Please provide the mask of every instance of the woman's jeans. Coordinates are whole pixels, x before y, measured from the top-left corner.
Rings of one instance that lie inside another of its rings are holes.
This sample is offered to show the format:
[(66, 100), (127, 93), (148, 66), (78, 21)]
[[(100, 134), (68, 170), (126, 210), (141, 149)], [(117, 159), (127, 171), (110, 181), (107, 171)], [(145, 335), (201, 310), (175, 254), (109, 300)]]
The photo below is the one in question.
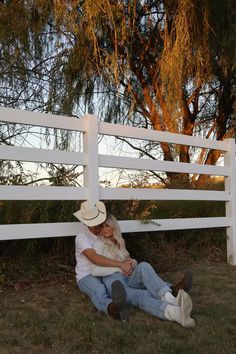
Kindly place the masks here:
[(107, 289), (108, 294), (111, 296), (111, 286), (114, 281), (119, 280), (122, 282), (125, 287), (127, 294), (127, 303), (131, 304), (138, 307), (142, 310), (151, 314), (157, 317), (164, 319), (165, 318), (164, 313), (166, 307), (168, 303), (165, 301), (161, 300), (161, 298), (166, 292), (170, 291), (169, 284), (163, 281), (156, 273), (150, 264), (146, 262), (140, 262), (135, 268), (133, 272), (130, 276), (125, 276), (118, 272), (103, 277), (103, 281)]

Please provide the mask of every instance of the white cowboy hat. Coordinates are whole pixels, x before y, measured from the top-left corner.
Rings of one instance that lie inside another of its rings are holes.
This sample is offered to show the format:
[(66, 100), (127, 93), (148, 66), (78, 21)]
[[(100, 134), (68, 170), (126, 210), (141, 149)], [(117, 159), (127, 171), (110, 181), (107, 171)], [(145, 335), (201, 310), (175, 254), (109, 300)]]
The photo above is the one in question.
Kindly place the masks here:
[(88, 201), (86, 201), (81, 204), (81, 209), (76, 212), (72, 214), (83, 223), (88, 226), (91, 227), (96, 226), (102, 223), (106, 220), (106, 208), (104, 203), (100, 201), (98, 201), (95, 205)]

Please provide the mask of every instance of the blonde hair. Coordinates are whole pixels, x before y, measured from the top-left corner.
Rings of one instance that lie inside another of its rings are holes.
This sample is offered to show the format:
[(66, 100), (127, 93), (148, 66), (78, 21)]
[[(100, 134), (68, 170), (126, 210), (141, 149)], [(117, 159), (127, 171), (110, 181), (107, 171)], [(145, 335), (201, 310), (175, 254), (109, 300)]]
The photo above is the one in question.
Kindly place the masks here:
[[(129, 253), (126, 248), (124, 239), (123, 239), (119, 225), (116, 218), (111, 214), (109, 212), (105, 221), (113, 230), (113, 238), (112, 236), (113, 241), (108, 238), (106, 238), (101, 235), (102, 240), (109, 250), (109, 251), (115, 255), (115, 249), (118, 248), (125, 258), (128, 257), (129, 257)], [(113, 240), (114, 242), (115, 240), (115, 246), (114, 244)]]

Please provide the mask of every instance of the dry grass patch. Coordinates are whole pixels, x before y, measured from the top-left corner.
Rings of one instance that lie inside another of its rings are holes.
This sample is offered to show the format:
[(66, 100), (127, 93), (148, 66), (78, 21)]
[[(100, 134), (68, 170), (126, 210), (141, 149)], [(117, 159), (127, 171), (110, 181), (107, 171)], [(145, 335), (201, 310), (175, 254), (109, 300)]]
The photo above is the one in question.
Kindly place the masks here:
[[(236, 304), (235, 300), (236, 290), (236, 268), (225, 264), (210, 263), (212, 264), (193, 264), (194, 284), (191, 294), (194, 303), (193, 316), (196, 320), (196, 329), (186, 329), (174, 323), (160, 320), (131, 307), (132, 316), (129, 322), (117, 322), (105, 315), (96, 311), (87, 298), (79, 292), (74, 281), (71, 277), (59, 276), (58, 279), (34, 281), (17, 291), (11, 286), (6, 286), (1, 289), (0, 298), (0, 354), (11, 354), (22, 353), (27, 354), (48, 353), (62, 354), (79, 353), (104, 354), (153, 353), (210, 354), (236, 353)], [(170, 272), (161, 275), (167, 280), (174, 281), (180, 277), (180, 272)]]

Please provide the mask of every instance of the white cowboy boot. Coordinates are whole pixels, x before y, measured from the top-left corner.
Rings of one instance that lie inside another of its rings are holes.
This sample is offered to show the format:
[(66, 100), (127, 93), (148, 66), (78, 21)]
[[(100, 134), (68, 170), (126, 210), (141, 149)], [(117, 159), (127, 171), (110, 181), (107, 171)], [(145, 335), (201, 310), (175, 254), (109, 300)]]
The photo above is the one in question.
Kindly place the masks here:
[(180, 290), (178, 295), (180, 300), (180, 306), (176, 306), (171, 304), (167, 305), (164, 314), (166, 319), (177, 322), (178, 323), (185, 327), (194, 327), (195, 325), (195, 320), (190, 317), (191, 312), (192, 308), (192, 303), (191, 299), (187, 293), (186, 293), (182, 290)]

